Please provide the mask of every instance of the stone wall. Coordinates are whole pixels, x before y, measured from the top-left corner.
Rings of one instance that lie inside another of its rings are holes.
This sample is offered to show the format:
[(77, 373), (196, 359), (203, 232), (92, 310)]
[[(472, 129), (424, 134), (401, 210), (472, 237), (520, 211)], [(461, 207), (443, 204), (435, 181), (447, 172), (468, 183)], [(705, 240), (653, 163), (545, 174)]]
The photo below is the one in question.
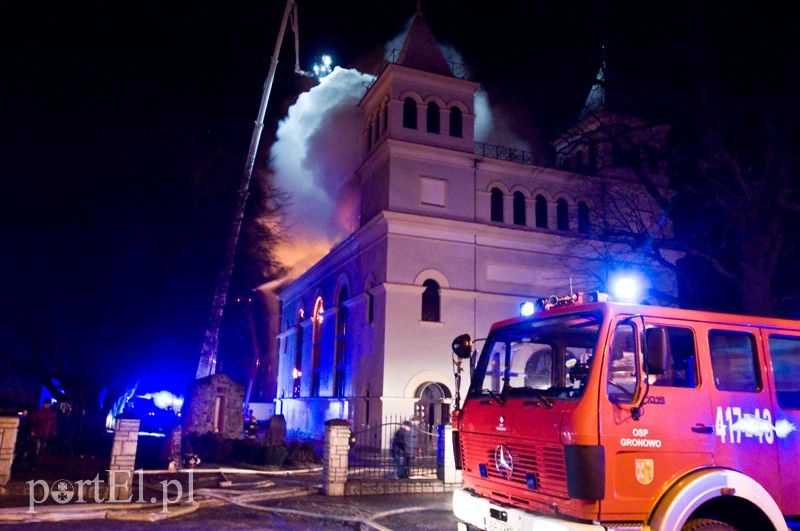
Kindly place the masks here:
[(8, 482), (11, 476), (11, 468), (13, 461), (19, 421), (19, 417), (0, 417), (0, 487), (5, 486)]
[(185, 433), (205, 434), (209, 432), (220, 433), (227, 438), (236, 438), (241, 439), (243, 435), (244, 421), (243, 417), (244, 387), (230, 379), (226, 374), (217, 374), (196, 380), (189, 385), (183, 425)]

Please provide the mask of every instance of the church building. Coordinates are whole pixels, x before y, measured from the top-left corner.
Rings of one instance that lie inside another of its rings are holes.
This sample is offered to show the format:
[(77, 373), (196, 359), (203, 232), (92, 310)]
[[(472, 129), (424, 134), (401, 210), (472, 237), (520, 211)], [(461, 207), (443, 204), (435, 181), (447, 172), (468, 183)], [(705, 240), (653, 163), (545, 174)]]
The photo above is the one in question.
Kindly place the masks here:
[[(676, 294), (674, 272), (607, 230), (626, 215), (644, 216), (649, 224), (658, 226), (658, 238), (668, 238), (670, 229), (635, 176), (640, 170), (665, 185), (658, 159), (648, 155), (664, 143), (666, 131), (607, 110), (601, 73), (578, 123), (553, 143), (557, 159), (551, 164), (535, 161), (530, 153), (475, 142), (475, 94), (480, 86), (447, 62), (421, 13), (417, 12), (401, 50), (393, 54), (358, 104), (363, 113), (363, 161), (357, 171), (361, 200), (359, 228), (281, 292), (281, 327), (278, 337), (278, 386), (274, 412), (284, 414), (289, 432), (321, 437), (326, 419), (347, 418), (355, 428), (391, 415), (408, 417), (418, 415), (427, 429), (448, 421), (455, 392), (451, 339), (465, 332), (476, 338), (484, 337), (492, 323), (518, 315), (524, 302), (547, 296), (605, 289), (617, 271), (636, 272), (651, 294), (646, 302), (661, 302), (652, 293)], [(661, 255), (673, 263), (680, 256), (667, 250)], [(621, 167), (621, 159), (636, 166), (636, 172)], [(460, 393), (465, 394), (469, 379), (467, 368)], [(625, 205), (608, 203), (614, 196), (625, 200)]]

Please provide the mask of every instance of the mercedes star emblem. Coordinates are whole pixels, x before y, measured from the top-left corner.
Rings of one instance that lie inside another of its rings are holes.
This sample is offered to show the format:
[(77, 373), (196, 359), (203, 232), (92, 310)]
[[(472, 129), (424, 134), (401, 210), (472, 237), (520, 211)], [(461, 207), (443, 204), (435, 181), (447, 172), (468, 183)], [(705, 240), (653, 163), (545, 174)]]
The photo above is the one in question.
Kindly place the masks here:
[(513, 469), (513, 458), (511, 452), (504, 444), (499, 444), (495, 450), (495, 465), (501, 477), (507, 479), (512, 475)]

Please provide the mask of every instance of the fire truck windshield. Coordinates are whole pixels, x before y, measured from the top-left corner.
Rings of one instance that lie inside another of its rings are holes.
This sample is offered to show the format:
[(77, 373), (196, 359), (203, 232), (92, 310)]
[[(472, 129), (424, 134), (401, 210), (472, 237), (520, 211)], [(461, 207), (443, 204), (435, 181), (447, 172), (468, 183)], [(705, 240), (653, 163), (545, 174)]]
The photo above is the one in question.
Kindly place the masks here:
[(551, 398), (576, 398), (582, 395), (589, 375), (597, 344), (602, 315), (598, 312), (587, 312), (542, 319), (533, 318), (507, 325), (492, 332), (486, 342), (473, 373), (469, 396), (485, 395), (501, 397), (499, 401), (517, 397), (538, 397), (548, 404)]

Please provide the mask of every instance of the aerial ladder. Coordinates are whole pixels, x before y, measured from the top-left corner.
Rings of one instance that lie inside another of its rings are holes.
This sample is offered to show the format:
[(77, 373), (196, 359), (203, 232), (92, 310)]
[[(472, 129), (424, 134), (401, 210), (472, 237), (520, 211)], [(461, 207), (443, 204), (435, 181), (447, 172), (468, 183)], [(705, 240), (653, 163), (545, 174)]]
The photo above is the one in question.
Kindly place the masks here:
[[(227, 244), (224, 265), (218, 276), (212, 304), (209, 322), (205, 335), (196, 375), (197, 379), (216, 374), (219, 340), (219, 332), (234, 265), (234, 258), (243, 221), (250, 184), (263, 126), (266, 109), (275, 75), (282, 42), (289, 21), (294, 34), (295, 54), (294, 73), (304, 77), (314, 77), (313, 73), (302, 70), (299, 65), (299, 39), (297, 9), (297, 3), (293, 0), (287, 0), (262, 94), (261, 100), (239, 189), (231, 230)], [(244, 411), (247, 412), (253, 385), (259, 364), (259, 349), (254, 341), (254, 361), (251, 369), (244, 402)], [(251, 318), (251, 327), (254, 324)]]

